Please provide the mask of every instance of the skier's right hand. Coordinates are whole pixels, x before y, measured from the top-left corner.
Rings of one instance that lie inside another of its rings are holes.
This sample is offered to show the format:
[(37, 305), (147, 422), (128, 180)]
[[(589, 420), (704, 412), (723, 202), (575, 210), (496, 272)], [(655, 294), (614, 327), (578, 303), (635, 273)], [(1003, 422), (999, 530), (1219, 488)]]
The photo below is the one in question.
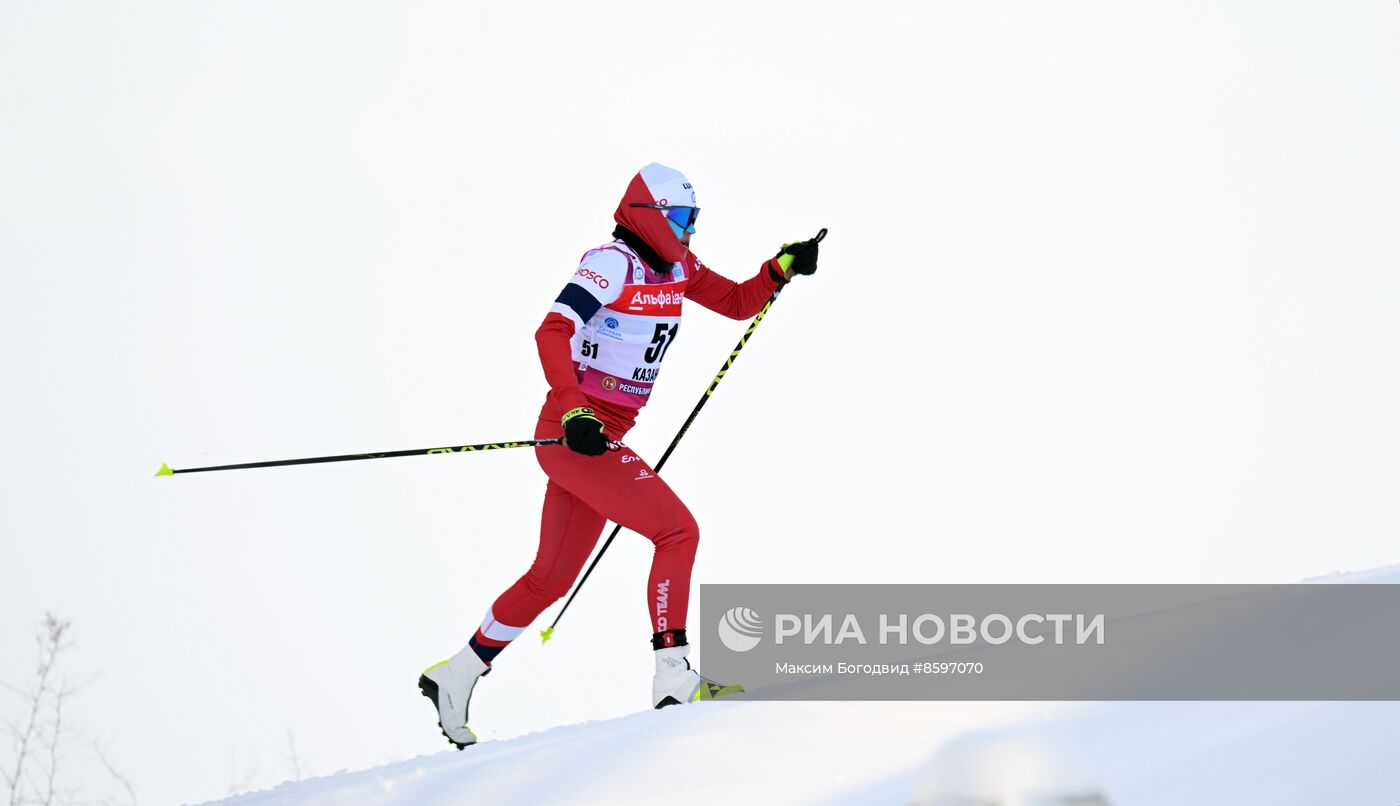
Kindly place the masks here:
[(579, 407), (566, 412), (561, 419), (565, 434), (564, 440), (567, 447), (574, 452), (589, 456), (597, 456), (607, 452), (607, 441), (603, 431), (603, 423), (594, 416), (594, 411), (588, 407)]

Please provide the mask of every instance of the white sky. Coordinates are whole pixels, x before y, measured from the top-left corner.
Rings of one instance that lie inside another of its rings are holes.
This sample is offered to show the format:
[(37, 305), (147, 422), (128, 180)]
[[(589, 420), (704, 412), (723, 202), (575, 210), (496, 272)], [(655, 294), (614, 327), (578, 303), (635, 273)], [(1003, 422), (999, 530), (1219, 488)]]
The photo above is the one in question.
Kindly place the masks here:
[[(72, 714), (87, 738), (70, 749), (88, 797), (115, 791), (86, 748), (98, 736), (146, 803), (196, 800), (288, 778), (287, 731), (316, 774), (444, 749), (414, 684), (418, 670), (459, 648), (491, 600), (533, 556), (543, 477), (528, 451), (153, 479), (156, 468), (529, 437), (544, 389), (531, 334), (583, 251), (607, 239), (617, 198), (640, 165), (657, 159), (688, 173), (704, 210), (695, 249), (722, 274), (745, 278), (781, 243), (830, 227), (818, 274), (787, 291), (665, 471), (703, 526), (696, 582), (1269, 582), (1396, 562), (1400, 522), (1400, 54), (1396, 3), (1155, 2), (530, 4), (484, 10), (474, 4), (0, 2), (0, 429), (0, 680), (22, 683), (32, 666), (31, 634), (46, 608), (75, 622), (74, 678), (94, 677)], [(477, 731), (490, 739), (645, 708), (651, 667), (643, 595), (651, 544), (625, 533), (546, 649), (527, 637), (503, 656), (472, 707)], [(657, 458), (744, 327), (692, 306), (655, 398), (628, 443)]]

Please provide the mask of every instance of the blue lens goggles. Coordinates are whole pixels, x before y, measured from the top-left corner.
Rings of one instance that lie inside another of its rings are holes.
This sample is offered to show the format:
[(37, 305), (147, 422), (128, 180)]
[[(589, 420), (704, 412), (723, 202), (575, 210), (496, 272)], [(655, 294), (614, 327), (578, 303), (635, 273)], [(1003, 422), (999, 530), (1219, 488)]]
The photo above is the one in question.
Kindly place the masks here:
[(638, 203), (630, 206), (635, 207), (643, 207), (661, 210), (669, 221), (684, 231), (692, 229), (698, 219), (699, 207), (677, 206), (665, 206), (654, 204), (642, 204)]
[(669, 220), (683, 230), (689, 230), (693, 228), (698, 218), (699, 208), (693, 207), (669, 207), (663, 211)]

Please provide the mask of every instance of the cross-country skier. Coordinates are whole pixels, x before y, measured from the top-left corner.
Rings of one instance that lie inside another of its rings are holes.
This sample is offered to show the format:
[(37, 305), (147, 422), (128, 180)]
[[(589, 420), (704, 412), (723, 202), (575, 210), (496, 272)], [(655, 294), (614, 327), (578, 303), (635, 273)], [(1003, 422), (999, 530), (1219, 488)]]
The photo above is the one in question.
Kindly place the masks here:
[(678, 171), (653, 162), (633, 177), (615, 212), (614, 240), (587, 252), (535, 334), (539, 355), (550, 388), (535, 431), (536, 439), (564, 438), (566, 447), (536, 447), (536, 457), (548, 477), (537, 556), (527, 572), (494, 601), (466, 648), (423, 672), (419, 688), (437, 705), (442, 732), (460, 749), (477, 741), (467, 724), (468, 703), (477, 680), (488, 672), (495, 657), (552, 603), (567, 592), (609, 520), (649, 538), (655, 548), (646, 594), (656, 661), (651, 703), (655, 708), (727, 696), (744, 689), (707, 680), (690, 667), (685, 629), (691, 572), (700, 533), (694, 519), (680, 499), (643, 459), (620, 442), (649, 398), (663, 359), (679, 332), (683, 301), (688, 299), (730, 318), (745, 319), (756, 315), (779, 285), (816, 269), (818, 246), (815, 240), (786, 245), (751, 278), (739, 284), (707, 268), (689, 249), (699, 211), (691, 183)]

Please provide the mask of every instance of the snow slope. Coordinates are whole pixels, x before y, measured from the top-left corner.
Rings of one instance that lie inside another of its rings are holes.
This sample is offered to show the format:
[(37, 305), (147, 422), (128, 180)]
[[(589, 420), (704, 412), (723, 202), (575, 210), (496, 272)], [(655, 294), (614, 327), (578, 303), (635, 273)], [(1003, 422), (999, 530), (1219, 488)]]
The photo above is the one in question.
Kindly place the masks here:
[[(809, 703), (731, 702), (644, 712), (616, 719), (577, 724), (356, 772), (345, 772), (233, 798), (226, 802), (268, 804), (331, 802), (357, 804), (482, 803), (710, 803), (714, 802), (842, 804), (895, 803), (1018, 805), (1063, 803), (1166, 804), (1400, 804), (1400, 776), (1394, 771), (1400, 740), (1400, 703), (1228, 702), (1017, 703), (955, 702), (883, 703)], [(1400, 583), (1400, 565), (1310, 582)], [(424, 722), (430, 726), (431, 709), (424, 703)]]
[[(745, 703), (733, 702), (644, 712), (620, 718), (567, 726), (504, 741), (483, 743), (461, 752), (448, 751), (374, 769), (284, 785), (268, 792), (232, 798), (229, 803), (283, 804), (313, 801), (370, 804), (472, 803), (655, 803), (663, 791), (667, 802), (715, 803), (742, 793), (742, 802), (862, 802), (864, 794), (892, 779), (904, 781), (938, 745), (974, 728), (1012, 723), (1039, 711), (1033, 703)], [(424, 718), (432, 729), (430, 706), (424, 704)]]

